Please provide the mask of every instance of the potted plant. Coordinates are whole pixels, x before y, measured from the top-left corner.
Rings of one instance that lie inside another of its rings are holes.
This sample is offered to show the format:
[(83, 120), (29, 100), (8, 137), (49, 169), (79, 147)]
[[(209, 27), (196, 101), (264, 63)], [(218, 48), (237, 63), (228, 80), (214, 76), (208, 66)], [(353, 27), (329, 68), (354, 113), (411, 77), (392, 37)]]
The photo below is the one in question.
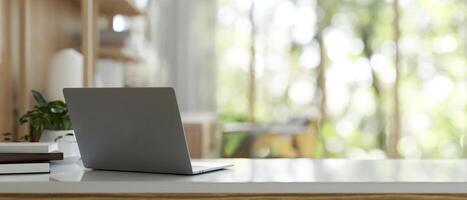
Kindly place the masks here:
[(30, 140), (33, 142), (57, 142), (59, 146), (59, 150), (63, 152), (66, 157), (75, 156), (79, 156), (79, 152), (68, 111), (65, 103), (59, 100), (47, 102), (47, 100), (40, 92), (33, 90), (32, 94), (37, 104), (34, 108), (22, 116), (19, 120), (21, 124), (29, 123)]

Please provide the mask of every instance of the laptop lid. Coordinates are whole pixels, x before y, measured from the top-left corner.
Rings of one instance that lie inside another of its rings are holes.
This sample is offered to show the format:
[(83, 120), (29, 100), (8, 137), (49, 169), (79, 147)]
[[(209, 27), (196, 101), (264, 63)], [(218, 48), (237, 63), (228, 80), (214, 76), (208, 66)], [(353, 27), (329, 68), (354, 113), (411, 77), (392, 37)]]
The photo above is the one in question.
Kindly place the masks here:
[(97, 169), (131, 171), (185, 174), (192, 174), (190, 159), (176, 98), (173, 88), (68, 88), (63, 90), (81, 154), (84, 166)]

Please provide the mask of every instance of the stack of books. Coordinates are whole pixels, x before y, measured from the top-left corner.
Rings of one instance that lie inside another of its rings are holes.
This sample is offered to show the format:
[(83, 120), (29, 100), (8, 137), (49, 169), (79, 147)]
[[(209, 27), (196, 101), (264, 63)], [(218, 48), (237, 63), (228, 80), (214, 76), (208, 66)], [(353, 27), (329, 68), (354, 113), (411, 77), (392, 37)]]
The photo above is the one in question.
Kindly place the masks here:
[(57, 160), (63, 160), (63, 153), (58, 151), (58, 147), (57, 143), (0, 143), (0, 174), (17, 174), (40, 173), (50, 173), (50, 161)]

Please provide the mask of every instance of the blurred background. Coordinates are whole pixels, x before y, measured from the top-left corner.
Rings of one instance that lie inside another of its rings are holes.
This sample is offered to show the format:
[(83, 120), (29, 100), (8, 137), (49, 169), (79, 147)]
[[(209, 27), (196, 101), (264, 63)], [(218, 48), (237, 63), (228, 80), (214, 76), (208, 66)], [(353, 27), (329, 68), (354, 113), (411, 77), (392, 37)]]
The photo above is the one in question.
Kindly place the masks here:
[[(0, 109), (1, 113), (0, 132), (10, 131), (18, 135), (28, 133), (15, 119), (35, 104), (28, 95), (30, 89), (41, 91), (50, 99), (61, 99), (61, 88), (68, 86), (67, 80), (78, 79), (72, 83), (87, 87), (174, 87), (176, 92), (192, 157), (339, 158), (372, 159), (397, 158), (463, 158), (467, 156), (466, 138), (467, 128), (467, 1), (463, 0), (172, 0), (99, 1), (77, 0), (59, 1), (55, 0), (2, 0), (0, 8), (3, 48), (2, 74)], [(52, 8), (65, 8), (52, 15), (45, 10)]]

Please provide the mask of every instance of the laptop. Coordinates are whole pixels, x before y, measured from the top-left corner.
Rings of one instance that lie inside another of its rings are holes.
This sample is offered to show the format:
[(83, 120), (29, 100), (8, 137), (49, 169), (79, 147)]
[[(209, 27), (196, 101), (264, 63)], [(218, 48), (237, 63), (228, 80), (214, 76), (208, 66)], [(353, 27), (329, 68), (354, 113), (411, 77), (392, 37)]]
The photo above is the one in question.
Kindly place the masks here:
[(191, 161), (184, 133), (175, 93), (173, 88), (67, 88), (63, 90), (84, 166), (88, 168), (107, 170), (162, 173), (190, 175), (219, 170), (233, 165), (230, 164), (199, 162)]

